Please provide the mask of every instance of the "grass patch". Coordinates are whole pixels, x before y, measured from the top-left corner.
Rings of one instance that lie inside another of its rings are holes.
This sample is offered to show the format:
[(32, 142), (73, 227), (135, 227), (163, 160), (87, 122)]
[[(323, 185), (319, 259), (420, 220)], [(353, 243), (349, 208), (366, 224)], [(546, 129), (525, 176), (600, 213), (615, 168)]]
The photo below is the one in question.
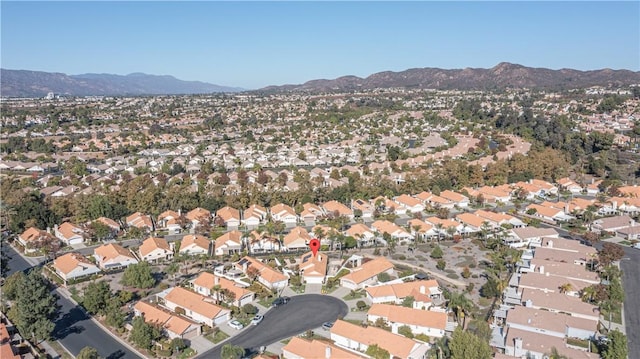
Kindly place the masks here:
[(60, 358), (65, 359), (73, 359), (73, 358), (61, 345), (58, 341), (49, 341), (50, 346), (60, 355)]
[(285, 344), (285, 345), (289, 343), (291, 339), (289, 339), (291, 338), (280, 341), (280, 343)]
[(345, 300), (352, 300), (356, 299), (363, 298), (366, 296), (364, 291), (363, 290), (360, 290), (356, 291), (352, 291), (348, 294), (343, 297), (342, 299)]
[(257, 302), (261, 305), (266, 308), (270, 308), (272, 303), (275, 299), (275, 298), (266, 297), (261, 299)]
[[(613, 323), (622, 324), (621, 308), (617, 307), (616, 309), (615, 307), (611, 314), (611, 320)], [(609, 313), (606, 309), (602, 309), (601, 313), (604, 319), (607, 321), (609, 320)]]
[(455, 264), (456, 267), (467, 267), (471, 265), (476, 263), (475, 260), (476, 259), (472, 256), (462, 256), (462, 257), (464, 260)]
[(176, 357), (179, 359), (184, 359), (192, 357), (197, 354), (195, 350), (191, 348), (187, 348), (181, 353)]
[(459, 279), (459, 275), (455, 273), (450, 273), (446, 275), (448, 278), (453, 279)]
[(488, 298), (480, 297), (478, 301), (478, 305), (482, 307), (487, 307), (491, 305), (492, 303), (492, 299)]
[(624, 241), (620, 241), (619, 244), (629, 246), (633, 245), (632, 244), (632, 243), (626, 240), (622, 240)]
[(230, 336), (221, 330), (218, 330), (216, 333), (207, 335), (204, 337), (209, 340), (213, 343), (216, 344), (221, 342), (229, 337)]
[(351, 319), (341, 319), (352, 324), (357, 325), (361, 325), (362, 323), (362, 321), (361, 320)]

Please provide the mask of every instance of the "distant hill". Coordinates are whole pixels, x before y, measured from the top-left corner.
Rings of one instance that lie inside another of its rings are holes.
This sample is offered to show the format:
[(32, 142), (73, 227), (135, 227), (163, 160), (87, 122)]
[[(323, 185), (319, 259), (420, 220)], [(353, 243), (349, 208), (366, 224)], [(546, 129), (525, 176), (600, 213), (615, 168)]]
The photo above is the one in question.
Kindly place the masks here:
[(361, 89), (390, 88), (398, 87), (407, 88), (478, 90), (513, 88), (537, 88), (558, 89), (581, 88), (593, 86), (614, 86), (640, 84), (640, 73), (627, 70), (615, 70), (607, 69), (588, 71), (569, 69), (554, 70), (543, 68), (534, 68), (503, 62), (490, 69), (472, 68), (459, 69), (419, 68), (396, 72), (386, 71), (373, 74), (365, 78), (361, 78), (354, 76), (346, 76), (331, 80), (322, 79), (309, 81), (300, 85), (270, 86), (257, 91), (271, 92), (290, 91), (348, 91)]
[(163, 76), (134, 73), (128, 75), (96, 74), (68, 75), (61, 73), (54, 73), (35, 71), (2, 69), (0, 80), (0, 94), (4, 97), (42, 97), (51, 92), (61, 95), (76, 96), (111, 95), (157, 95), (180, 94), (195, 94), (221, 92), (236, 92), (244, 90), (240, 88), (222, 86), (198, 81), (183, 81), (167, 75)]

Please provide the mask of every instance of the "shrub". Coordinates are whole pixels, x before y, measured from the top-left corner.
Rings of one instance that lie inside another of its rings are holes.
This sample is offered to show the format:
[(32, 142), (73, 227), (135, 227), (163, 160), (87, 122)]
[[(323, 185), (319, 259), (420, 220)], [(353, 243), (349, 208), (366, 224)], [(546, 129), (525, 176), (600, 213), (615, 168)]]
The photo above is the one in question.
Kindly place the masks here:
[(468, 267), (464, 267), (464, 268), (461, 273), (461, 275), (463, 278), (468, 279), (471, 275), (471, 273)]
[(440, 270), (444, 270), (446, 266), (446, 262), (442, 259), (438, 260), (438, 261), (436, 265), (436, 268)]
[(359, 300), (358, 302), (357, 300), (356, 306), (360, 311), (364, 310), (367, 306), (365, 302), (361, 300)]
[(443, 257), (443, 252), (440, 246), (438, 245), (431, 251), (430, 256), (435, 259), (439, 259)]

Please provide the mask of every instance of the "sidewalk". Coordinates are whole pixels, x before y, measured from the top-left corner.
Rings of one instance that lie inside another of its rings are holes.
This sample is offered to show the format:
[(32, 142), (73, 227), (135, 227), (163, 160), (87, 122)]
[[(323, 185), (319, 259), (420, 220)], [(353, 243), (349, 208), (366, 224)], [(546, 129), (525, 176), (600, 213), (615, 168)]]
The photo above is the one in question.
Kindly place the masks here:
[[(103, 331), (107, 333), (115, 339), (134, 353), (138, 355), (142, 358), (146, 357), (142, 354), (135, 348), (127, 342), (115, 334), (92, 316), (88, 314), (90, 320), (100, 327)], [(58, 287), (58, 292), (63, 296), (69, 300), (76, 305), (79, 305), (71, 296), (70, 292), (66, 288)]]

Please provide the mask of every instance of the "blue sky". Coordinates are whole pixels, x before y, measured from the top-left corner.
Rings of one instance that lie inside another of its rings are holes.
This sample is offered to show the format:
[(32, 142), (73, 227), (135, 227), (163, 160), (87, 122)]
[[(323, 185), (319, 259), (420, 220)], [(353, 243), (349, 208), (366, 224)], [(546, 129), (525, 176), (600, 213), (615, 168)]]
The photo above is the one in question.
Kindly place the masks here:
[(640, 2), (289, 2), (17, 2), (1, 1), (1, 64), (3, 68), (47, 71), (77, 74), (90, 72), (124, 74), (135, 72), (173, 75), (184, 80), (199, 80), (224, 85), (253, 88), (349, 75), (364, 77), (379, 71), (397, 71), (419, 67), (463, 68), (468, 67), (492, 67), (503, 61), (536, 67), (590, 69), (606, 68), (640, 70)]

